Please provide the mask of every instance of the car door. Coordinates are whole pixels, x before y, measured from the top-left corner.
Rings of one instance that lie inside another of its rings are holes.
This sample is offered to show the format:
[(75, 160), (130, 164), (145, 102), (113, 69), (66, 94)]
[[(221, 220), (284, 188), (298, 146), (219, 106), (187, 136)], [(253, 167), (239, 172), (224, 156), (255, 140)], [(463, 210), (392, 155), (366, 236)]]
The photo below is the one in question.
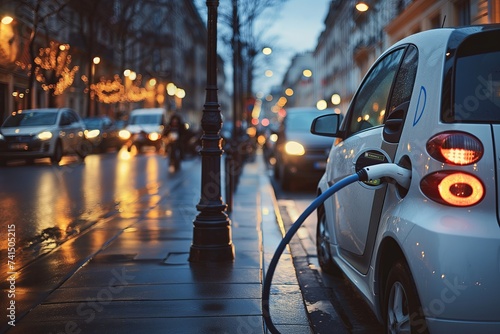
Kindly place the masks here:
[[(342, 126), (343, 137), (337, 141), (332, 150), (330, 157), (332, 167), (326, 172), (330, 182), (335, 182), (367, 166), (384, 162), (392, 162), (397, 148), (412, 92), (416, 73), (418, 53), (415, 46), (405, 45), (393, 50), (376, 62), (363, 81), (351, 103)], [(370, 183), (358, 182), (341, 190), (330, 199), (334, 209), (333, 226), (328, 227), (335, 232), (332, 242), (337, 244), (339, 255), (361, 273), (367, 273), (386, 192), (386, 185), (376, 181)]]
[(74, 152), (78, 144), (79, 140), (80, 124), (78, 119), (76, 115), (70, 110), (63, 110), (61, 118), (61, 124), (60, 122), (61, 129), (65, 136), (61, 136), (62, 138), (64, 150), (66, 152)]

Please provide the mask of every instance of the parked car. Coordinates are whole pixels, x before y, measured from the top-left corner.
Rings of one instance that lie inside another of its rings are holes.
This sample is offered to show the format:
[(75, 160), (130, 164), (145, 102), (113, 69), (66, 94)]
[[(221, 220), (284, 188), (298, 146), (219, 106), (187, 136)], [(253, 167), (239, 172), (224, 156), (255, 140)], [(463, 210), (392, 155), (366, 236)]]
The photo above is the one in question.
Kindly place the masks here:
[(86, 137), (92, 145), (93, 152), (102, 152), (112, 148), (119, 150), (123, 146), (124, 142), (119, 136), (119, 128), (112, 119), (106, 116), (99, 116), (97, 117), (92, 117), (83, 119), (86, 128), (85, 133)]
[(410, 170), (412, 175), (409, 189), (379, 180), (351, 184), (328, 199), (317, 210), (317, 249), (319, 262), (323, 271), (345, 274), (359, 290), (389, 333), (500, 333), (500, 225), (499, 221), (500, 153), (500, 24), (429, 30), (407, 37), (385, 51), (369, 70), (354, 96), (342, 124), (336, 114), (317, 118), (310, 129), (314, 133), (338, 137), (330, 153), (326, 171), (318, 185), (318, 193), (323, 193), (331, 184), (366, 166), (383, 162), (396, 163)]
[(157, 152), (165, 151), (166, 144), (166, 139), (163, 135), (165, 127), (168, 123), (168, 117), (165, 109), (161, 108), (144, 108), (142, 109), (136, 109), (131, 112), (126, 128), (119, 133), (122, 140), (124, 140), (128, 151), (131, 151), (132, 147), (136, 147), (138, 153), (140, 153), (144, 147), (154, 147)]
[(320, 115), (328, 113), (328, 111), (321, 111), (316, 108), (308, 107), (296, 107), (286, 109), (286, 114), (281, 123), (277, 132), (277, 137), (274, 147), (274, 155), (275, 159), (274, 170), (274, 175), (276, 179), (280, 180), (281, 187), (285, 190), (290, 190), (292, 183), (300, 180), (310, 182), (316, 184), (325, 170), (327, 157), (333, 142), (333, 138), (315, 136), (310, 133), (310, 127), (314, 118)]
[(18, 159), (26, 160), (30, 162), (37, 158), (50, 158), (53, 163), (59, 163), (63, 155), (76, 153), (83, 160), (89, 151), (89, 146), (84, 134), (85, 126), (78, 114), (74, 110), (67, 108), (48, 108), (44, 109), (36, 109), (20, 110), (9, 115), (4, 122), (0, 129), (0, 162), (4, 163), (9, 160)]

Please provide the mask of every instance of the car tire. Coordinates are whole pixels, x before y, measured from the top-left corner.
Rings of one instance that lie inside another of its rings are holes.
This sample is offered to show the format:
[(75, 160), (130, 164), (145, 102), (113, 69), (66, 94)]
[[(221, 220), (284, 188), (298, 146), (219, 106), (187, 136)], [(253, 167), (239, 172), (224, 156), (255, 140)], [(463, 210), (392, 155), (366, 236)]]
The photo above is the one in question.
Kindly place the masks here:
[(86, 157), (86, 156), (90, 154), (94, 149), (94, 148), (91, 142), (87, 140), (85, 140), (81, 142), (80, 146), (77, 150), (77, 154), (83, 161)]
[(404, 261), (397, 261), (391, 268), (388, 275), (385, 288), (384, 307), (384, 319), (387, 333), (428, 333), (428, 329), (420, 302), (416, 291), (416, 287), (409, 269), (407, 265)]
[(61, 160), (63, 155), (63, 151), (61, 142), (59, 141), (57, 141), (55, 146), (53, 155), (50, 158), (52, 163), (54, 164), (58, 164)]
[(316, 232), (316, 246), (318, 261), (321, 268), (324, 272), (331, 275), (340, 276), (341, 274), (340, 268), (335, 264), (332, 258), (330, 246), (329, 241), (329, 233), (326, 227), (326, 215), (323, 208), (317, 212), (319, 212), (317, 225)]

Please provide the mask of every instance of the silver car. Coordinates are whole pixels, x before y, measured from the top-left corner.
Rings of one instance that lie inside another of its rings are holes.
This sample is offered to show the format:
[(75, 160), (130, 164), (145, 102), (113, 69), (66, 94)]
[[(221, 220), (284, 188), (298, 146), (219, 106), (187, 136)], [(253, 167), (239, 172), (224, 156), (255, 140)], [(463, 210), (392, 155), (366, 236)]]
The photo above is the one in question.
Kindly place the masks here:
[(85, 127), (80, 117), (74, 110), (67, 108), (48, 108), (46, 109), (36, 109), (20, 110), (11, 114), (4, 122), (0, 129), (0, 163), (5, 164), (8, 160), (21, 159), (26, 160), (30, 162), (37, 158), (50, 158), (53, 163), (59, 163), (63, 155), (70, 154), (76, 154), (83, 160), (88, 153), (90, 148), (84, 134)]
[(412, 172), (409, 187), (378, 179), (367, 182), (355, 182), (333, 195), (318, 209), (317, 242), (318, 259), (323, 270), (346, 275), (358, 289), (381, 321), (385, 323), (387, 333), (500, 333), (500, 103), (500, 24), (428, 30), (405, 38), (383, 53), (368, 72), (352, 100), (341, 124), (339, 115), (327, 115), (316, 119), (312, 127), (313, 132), (338, 138), (331, 149), (325, 173), (318, 185), (318, 193), (324, 193), (333, 183), (364, 168), (381, 163), (396, 164)]

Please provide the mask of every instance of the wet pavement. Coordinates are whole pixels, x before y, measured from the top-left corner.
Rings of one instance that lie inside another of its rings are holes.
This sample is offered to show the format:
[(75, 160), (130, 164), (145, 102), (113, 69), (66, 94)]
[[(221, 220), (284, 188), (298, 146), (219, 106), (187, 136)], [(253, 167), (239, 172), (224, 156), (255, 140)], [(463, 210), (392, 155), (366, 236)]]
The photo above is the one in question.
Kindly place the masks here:
[[(7, 325), (3, 314), (0, 332), (20, 333), (266, 333), (261, 307), (261, 296), (263, 276), (278, 244), (281, 240), (283, 228), (273, 191), (266, 173), (262, 157), (258, 156), (254, 161), (246, 164), (233, 200), (233, 209), (230, 215), (235, 253), (235, 261), (222, 263), (189, 263), (188, 258), (193, 232), (192, 222), (199, 212), (195, 209), (200, 197), (201, 168), (199, 159), (188, 161), (183, 165), (182, 177), (172, 180), (176, 184), (161, 185), (156, 190), (142, 195), (125, 214), (118, 213), (103, 219), (77, 237), (66, 242), (16, 273), (15, 286), (16, 297), (8, 300), (9, 282), (2, 282), (1, 310), (6, 310), (10, 302), (15, 301), (15, 326)], [(286, 251), (280, 261), (273, 280), (270, 308), (273, 321), (282, 333), (312, 333), (308, 316), (290, 252)], [(59, 268), (53, 272), (47, 268)]]

